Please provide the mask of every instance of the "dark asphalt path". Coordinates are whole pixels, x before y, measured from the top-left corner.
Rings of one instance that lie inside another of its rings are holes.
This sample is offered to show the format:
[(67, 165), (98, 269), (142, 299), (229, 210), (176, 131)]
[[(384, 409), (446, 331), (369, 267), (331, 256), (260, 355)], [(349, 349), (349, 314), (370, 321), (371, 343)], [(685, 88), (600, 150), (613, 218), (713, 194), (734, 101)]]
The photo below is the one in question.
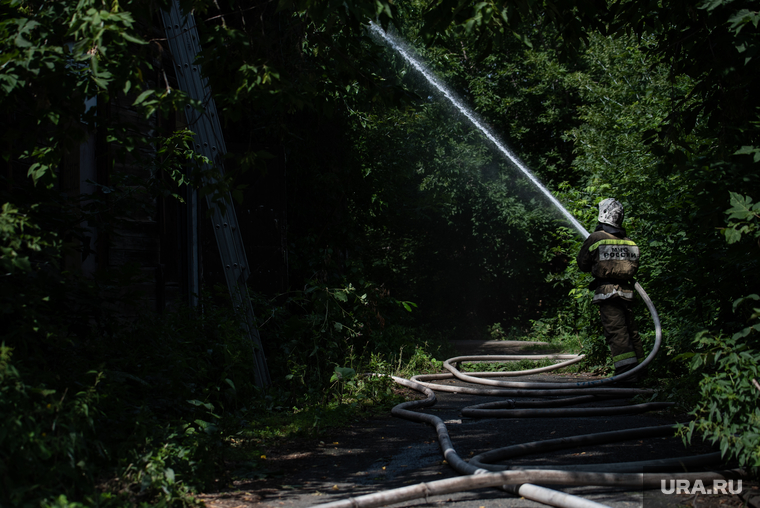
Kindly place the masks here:
[[(282, 475), (246, 482), (237, 482), (229, 493), (202, 496), (209, 506), (216, 508), (241, 508), (245, 506), (257, 506), (261, 508), (301, 508), (384, 490), (458, 476), (444, 461), (432, 427), (387, 416), (359, 423), (347, 429), (339, 429), (323, 437), (318, 444), (292, 443), (286, 448), (267, 450), (267, 459)], [(496, 400), (492, 397), (479, 397), (438, 392), (438, 404), (425, 411), (436, 415), (446, 422), (455, 450), (464, 459), (488, 450), (526, 442), (592, 433), (675, 423), (675, 417), (664, 413), (652, 413), (634, 416), (500, 419), (469, 419), (461, 416), (460, 411), (465, 406)], [(591, 448), (559, 451), (544, 456), (518, 458), (510, 463), (524, 465), (543, 465), (617, 462), (683, 456), (711, 451), (706, 445), (687, 451), (678, 438), (657, 438), (638, 441), (596, 446)], [(429, 504), (454, 506), (458, 508), (520, 507), (545, 506), (513, 496), (497, 489), (483, 489), (432, 498)], [(603, 487), (577, 487), (564, 490), (616, 508), (642, 507), (643, 497), (641, 491), (621, 491)], [(533, 379), (558, 380), (563, 376), (537, 375)], [(427, 505), (425, 499), (393, 506)], [(670, 496), (666, 505), (676, 506), (679, 501)]]

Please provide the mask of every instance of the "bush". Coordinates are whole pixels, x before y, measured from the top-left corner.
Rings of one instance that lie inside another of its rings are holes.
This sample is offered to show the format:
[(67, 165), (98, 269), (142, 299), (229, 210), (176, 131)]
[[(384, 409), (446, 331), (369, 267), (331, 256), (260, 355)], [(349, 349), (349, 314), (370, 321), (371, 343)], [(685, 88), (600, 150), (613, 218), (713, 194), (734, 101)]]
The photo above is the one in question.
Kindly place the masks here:
[(312, 281), (301, 291), (291, 292), (271, 302), (258, 298), (254, 301), (260, 329), (273, 376), (287, 391), (292, 403), (315, 403), (320, 397), (324, 403), (337, 368), (349, 368), (359, 372), (377, 363), (380, 357), (391, 362), (398, 357), (403, 347), (420, 342), (405, 322), (405, 315), (415, 306), (410, 302), (402, 302), (390, 297), (383, 288), (368, 282), (357, 286), (347, 282), (334, 286)]
[[(693, 344), (699, 352), (683, 354), (679, 358), (692, 358), (691, 370), (702, 375), (699, 384), (700, 398), (692, 414), (697, 418), (681, 430), (685, 440), (691, 440), (695, 432), (703, 434), (714, 443), (719, 442), (723, 458), (736, 460), (744, 467), (752, 468), (757, 472), (760, 467), (760, 411), (758, 404), (760, 396), (760, 322), (760, 310), (755, 302), (749, 310), (746, 303), (760, 301), (760, 297), (756, 293), (733, 301), (733, 310), (737, 323), (750, 324), (730, 335), (721, 330), (714, 332), (705, 330), (697, 334)], [(730, 197), (731, 208), (726, 211), (728, 223), (723, 232), (729, 245), (743, 240), (760, 241), (760, 203), (752, 203), (752, 198), (731, 192)], [(754, 248), (751, 243), (747, 248)]]
[(41, 500), (54, 494), (65, 493), (70, 496), (78, 496), (91, 491), (95, 472), (107, 457), (107, 452), (95, 436), (94, 419), (99, 414), (97, 386), (102, 378), (102, 373), (90, 372), (91, 386), (81, 386), (80, 392), (65, 390), (61, 393), (42, 384), (28, 384), (27, 379), (12, 362), (13, 350), (3, 344), (0, 348), (0, 463), (0, 505), (25, 506), (37, 506)]
[[(719, 334), (713, 335), (706, 331), (697, 335), (695, 341), (701, 352), (682, 356), (692, 356), (692, 371), (703, 373), (699, 386), (699, 400), (692, 414), (697, 418), (681, 430), (685, 440), (689, 442), (696, 431), (714, 443), (719, 443), (724, 459), (736, 459), (741, 466), (757, 470), (760, 466), (760, 408), (758, 404), (760, 393), (757, 383), (760, 373), (760, 323), (745, 328), (730, 337)], [(760, 308), (755, 308), (751, 320), (760, 317)], [(749, 295), (751, 300), (760, 300), (759, 295)], [(742, 303), (742, 299), (737, 301), (736, 306)]]

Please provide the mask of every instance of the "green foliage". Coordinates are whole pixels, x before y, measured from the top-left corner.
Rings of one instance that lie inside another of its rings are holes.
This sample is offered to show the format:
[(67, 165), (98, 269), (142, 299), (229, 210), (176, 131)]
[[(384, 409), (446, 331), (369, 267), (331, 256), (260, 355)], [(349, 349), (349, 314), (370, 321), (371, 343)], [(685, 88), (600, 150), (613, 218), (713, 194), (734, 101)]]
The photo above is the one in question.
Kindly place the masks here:
[[(222, 213), (226, 213), (227, 196), (231, 196), (236, 203), (242, 202), (242, 193), (247, 185), (234, 183), (239, 174), (235, 172), (224, 172), (207, 158), (197, 153), (193, 148), (193, 132), (187, 129), (180, 129), (156, 140), (155, 157), (150, 165), (150, 178), (127, 177), (122, 183), (122, 185), (145, 190), (151, 196), (171, 197), (181, 202), (185, 202), (178, 191), (187, 187), (195, 189), (199, 198), (209, 197), (211, 201), (211, 207), (218, 207)], [(206, 214), (211, 217), (212, 211), (209, 207)]]
[[(185, 505), (194, 503), (188, 495), (192, 490), (212, 484), (221, 473), (218, 462), (223, 454), (223, 435), (241, 424), (230, 415), (240, 406), (238, 396), (249, 398), (253, 396), (250, 343), (244, 341), (233, 317), (210, 304), (201, 318), (188, 311), (169, 315), (167, 320), (155, 316), (132, 323), (102, 323), (90, 336), (68, 337), (68, 347), (58, 352), (55, 365), (48, 369), (44, 351), (23, 354), (23, 363), (12, 361), (11, 348), (3, 345), (0, 378), (3, 432), (1, 441), (3, 502), (17, 506), (38, 505), (41, 500), (57, 498), (52, 504), (83, 499), (106, 503), (94, 490), (96, 483), (113, 476), (121, 488), (117, 498)], [(100, 365), (100, 372), (84, 373), (89, 361)], [(229, 408), (224, 419), (213, 410)], [(27, 379), (46, 381), (32, 386)], [(85, 347), (94, 338), (98, 346)], [(58, 366), (65, 365), (67, 378)]]
[[(241, 439), (252, 442), (301, 433), (318, 433), (327, 427), (345, 425), (363, 411), (386, 410), (397, 400), (389, 374), (436, 370), (440, 365), (420, 346), (406, 359), (402, 348), (417, 340), (405, 326), (380, 324), (392, 316), (408, 314), (400, 301), (379, 302), (388, 296), (367, 295), (348, 285), (339, 289), (313, 285), (305, 294), (292, 296), (290, 318), (280, 321), (286, 310), (272, 309), (277, 316), (262, 328), (269, 346), (283, 340), (283, 353), (268, 352), (277, 384), (265, 394), (253, 386), (252, 349), (227, 304), (219, 305), (205, 297), (202, 313), (183, 308), (163, 316), (149, 315), (131, 320), (120, 318), (96, 323), (89, 335), (68, 336), (68, 348), (57, 352), (57, 365), (67, 365), (68, 378), (45, 376), (44, 352), (25, 353), (23, 374), (16, 366), (11, 348), (3, 345), (0, 366), (0, 408), (4, 417), (0, 442), (4, 504), (27, 505), (75, 506), (81, 501), (106, 505), (123, 503), (182, 506), (195, 504), (191, 493), (207, 489), (226, 474), (225, 460), (250, 460), (249, 456), (235, 450)], [(273, 336), (272, 326), (301, 330), (302, 336)], [(100, 372), (87, 373), (81, 370), (91, 363), (100, 364)], [(306, 344), (315, 346), (303, 355), (298, 347)], [(45, 379), (46, 383), (31, 385), (26, 379)], [(363, 357), (351, 352), (363, 347)], [(96, 494), (96, 484), (107, 494)], [(278, 434), (265, 430), (279, 427)], [(29, 464), (24, 469), (10, 464)], [(262, 471), (263, 463), (251, 470)], [(372, 292), (373, 285), (361, 289)], [(62, 372), (54, 366), (49, 372)]]
[[(745, 316), (743, 327), (730, 336), (705, 330), (697, 334), (694, 342), (698, 352), (681, 355), (685, 358), (691, 357), (691, 370), (702, 375), (699, 386), (701, 396), (693, 412), (696, 418), (689, 426), (681, 429), (685, 440), (690, 440), (695, 432), (699, 432), (715, 443), (720, 443), (720, 449), (724, 457), (738, 460), (741, 465), (756, 470), (760, 465), (760, 433), (760, 409), (758, 405), (760, 390), (757, 385), (760, 374), (760, 325), (760, 309), (756, 304), (760, 299), (757, 294), (751, 294), (733, 301), (733, 312)], [(732, 192), (729, 198), (732, 206), (728, 211), (728, 227), (725, 231), (727, 243), (738, 242), (744, 233), (760, 239), (757, 222), (760, 217), (756, 212), (760, 208), (752, 204), (752, 199)], [(751, 304), (750, 310), (746, 310), (746, 304)]]
[[(755, 7), (740, 1), (612, 4), (520, 1), (503, 5), (444, 0), (431, 3), (290, 1), (240, 6), (233, 14), (206, 0), (182, 2), (196, 14), (203, 49), (199, 60), (215, 94), (233, 152), (225, 164), (264, 178), (268, 172), (286, 174), (289, 278), (295, 289), (277, 297), (255, 295), (256, 312), (275, 384), (266, 394), (252, 386), (251, 348), (221, 294), (203, 300), (202, 313), (179, 308), (165, 316), (129, 317), (127, 288), (140, 279), (137, 266), (85, 278), (69, 272), (68, 260), (87, 255), (85, 223), (111, 235), (126, 216), (151, 216), (154, 196), (181, 198), (181, 186), (196, 186), (202, 195), (244, 194), (233, 173), (222, 175), (192, 150), (190, 131), (166, 132), (145, 125), (192, 104), (161, 71), (154, 3), (140, 0), (60, 2), (6, 0), (0, 3), (0, 113), (6, 118), (1, 155), (11, 169), (26, 171), (35, 188), (2, 177), (0, 224), (0, 331), (5, 341), (0, 362), (2, 474), (4, 503), (61, 506), (117, 503), (192, 504), (189, 494), (223, 476), (225, 459), (241, 460), (248, 475), (266, 474), (255, 450), (261, 441), (341, 424), (396, 399), (388, 374), (436, 371), (444, 355), (430, 337), (532, 338), (587, 354), (586, 367), (608, 369), (609, 357), (587, 287), (588, 279), (572, 262), (582, 240), (558, 220), (534, 189), (393, 54), (369, 40), (364, 26), (371, 18), (402, 33), (437, 73), (500, 134), (585, 225), (595, 223), (595, 203), (611, 194), (626, 204), (629, 235), (642, 247), (641, 281), (656, 301), (665, 332), (663, 351), (651, 370), (654, 376), (682, 379), (690, 371), (685, 352), (698, 348), (691, 365), (702, 395), (691, 432), (704, 432), (746, 465), (757, 466), (757, 411), (751, 381), (757, 374), (757, 312), (737, 303), (755, 301), (760, 271), (755, 249), (759, 205), (751, 201), (758, 185), (757, 15)], [(96, 130), (112, 145), (117, 160), (146, 170), (140, 177), (113, 174), (93, 195), (67, 196), (57, 179), (63, 161)], [(132, 120), (102, 110), (118, 98), (136, 112)], [(95, 495), (96, 472), (117, 478), (104, 495)], [(642, 307), (637, 310), (645, 343), (653, 338)], [(31, 464), (30, 469), (8, 467), (10, 455)], [(733, 208), (723, 215), (727, 192)], [(100, 107), (85, 107), (97, 96)]]
[[(153, 127), (168, 114), (186, 107), (201, 107), (173, 88), (158, 66), (162, 54), (154, 36), (155, 3), (139, 1), (39, 2), (7, 0), (0, 3), (0, 71), (3, 161), (8, 165), (0, 179), (3, 208), (0, 217), (0, 280), (2, 284), (0, 332), (4, 339), (1, 382), (3, 427), (0, 443), (2, 490), (0, 504), (64, 506), (123, 504), (193, 505), (189, 494), (224, 476), (223, 463), (231, 436), (242, 431), (249, 421), (275, 410), (252, 384), (251, 348), (224, 298), (222, 307), (205, 300), (200, 313), (178, 308), (165, 316), (130, 317), (140, 313), (140, 298), (131, 290), (141, 279), (139, 266), (99, 272), (89, 279), (69, 269), (88, 254), (85, 222), (103, 237), (114, 234), (124, 219), (154, 215), (152, 199), (159, 196), (181, 199), (181, 187), (191, 185), (203, 194), (243, 193), (229, 172), (224, 178), (191, 148), (189, 131), (168, 132)], [(277, 14), (273, 3), (267, 22), (300, 32), (283, 61), (297, 64), (280, 71), (263, 59), (242, 55), (259, 27), (249, 31), (209, 24), (204, 36), (204, 70), (213, 74), (216, 65), (235, 64), (233, 91), (211, 79), (230, 118), (251, 103), (273, 105), (274, 116), (306, 108), (324, 112), (357, 91), (358, 86), (346, 88), (341, 78), (354, 76), (371, 84), (342, 54), (341, 45), (372, 55), (378, 51), (359, 36), (364, 20), (379, 15), (386, 24), (395, 11), (391, 3), (354, 3), (349, 11), (292, 4)], [(385, 324), (385, 306), (407, 315), (416, 304), (389, 298), (382, 288), (361, 282), (362, 293), (352, 287), (314, 286), (288, 303), (294, 319), (277, 325), (301, 331), (282, 345), (314, 345), (314, 356), (273, 358), (273, 365), (283, 362), (282, 379), (305, 366), (317, 368), (304, 378), (318, 383), (303, 391), (296, 380), (285, 380), (299, 389), (299, 397), (277, 396), (280, 402), (297, 400), (316, 431), (330, 423), (323, 415), (347, 403), (378, 405), (393, 396), (388, 379), (346, 375), (353, 367), (392, 372), (394, 368), (375, 349), (391, 354), (410, 341), (411, 331), (402, 323)], [(96, 184), (95, 194), (70, 196), (59, 177), (67, 157), (96, 132), (108, 142), (116, 161), (107, 160), (108, 183)], [(272, 154), (259, 148), (240, 155), (241, 167), (258, 167)], [(284, 46), (267, 34), (265, 50), (276, 47), (268, 56), (285, 54)], [(114, 173), (114, 161), (143, 172)], [(12, 179), (20, 170), (27, 172), (31, 185)], [(137, 114), (108, 113), (108, 107), (131, 109)], [(309, 54), (306, 71), (295, 54)], [(196, 14), (206, 12), (205, 2), (195, 2)], [(97, 368), (97, 387), (93, 387), (91, 369)], [(324, 79), (333, 69), (340, 78)], [(318, 319), (325, 310), (327, 327)], [(298, 85), (283, 91), (282, 83)]]
[[(393, 124), (377, 125), (377, 132), (357, 131), (364, 142), (365, 173), (372, 186), (372, 194), (363, 202), (356, 198), (352, 208), (365, 224), (359, 252), (364, 265), (376, 279), (387, 281), (387, 285), (402, 292), (400, 297), (420, 304), (421, 318), (445, 328), (458, 327), (468, 336), (498, 321), (509, 327), (535, 314), (542, 291), (539, 281), (551, 254), (549, 232), (554, 220), (544, 209), (528, 207), (520, 196), (532, 192), (524, 181), (516, 181), (513, 171), (496, 157), (469, 127), (449, 117), (450, 112), (439, 104), (429, 104), (412, 116), (401, 116), (397, 120), (404, 123), (403, 131)], [(405, 161), (396, 182), (391, 178), (388, 166), (395, 159)], [(528, 249), (538, 249), (536, 256), (520, 255)], [(404, 185), (404, 192), (398, 193), (399, 185)], [(386, 139), (393, 140), (390, 151)]]
[(148, 501), (152, 505), (179, 506), (190, 506), (198, 504), (190, 494), (213, 483), (220, 471), (220, 465), (215, 462), (222, 444), (220, 432), (205, 431), (199, 432), (194, 429), (202, 424), (187, 423), (178, 428), (166, 427), (141, 443), (133, 443), (139, 446), (134, 450), (124, 450), (126, 456), (121, 460), (120, 469), (121, 481), (129, 487), (136, 499)]
[(592, 1), (582, 0), (566, 2), (523, 0), (500, 4), (496, 2), (480, 2), (474, 3), (463, 0), (442, 0), (431, 3), (425, 15), (425, 32), (430, 40), (448, 29), (463, 31), (475, 35), (479, 43), (488, 49), (493, 41), (498, 43), (505, 39), (517, 38), (527, 45), (532, 41), (519, 29), (525, 25), (530, 25), (543, 21), (546, 26), (550, 24), (557, 28), (556, 40), (550, 40), (551, 43), (561, 43), (566, 51), (572, 52), (578, 45), (587, 39), (589, 31), (604, 28), (603, 22), (598, 17), (600, 6)]
[[(170, 94), (168, 89), (153, 91), (143, 75), (149, 70), (147, 42), (138, 34), (135, 19), (147, 12), (148, 5), (135, 0), (109, 6), (100, 1), (62, 2), (51, 4), (46, 2), (6, 0), (2, 3), (3, 19), (0, 23), (0, 81), (4, 92), (0, 101), (0, 111), (13, 119), (14, 129), (4, 132), (4, 138), (11, 146), (4, 148), (6, 161), (11, 156), (28, 164), (28, 175), (34, 183), (52, 184), (57, 166), (64, 155), (86, 139), (88, 131), (96, 125), (96, 108), (85, 109), (85, 100), (99, 96), (103, 98), (141, 91), (134, 104), (145, 118), (162, 108), (169, 109), (186, 103), (183, 93)], [(144, 142), (147, 134), (114, 127), (110, 134), (128, 150), (137, 142)], [(109, 128), (101, 117), (98, 127)]]
[(32, 376), (22, 374), (14, 363), (12, 349), (3, 344), (0, 348), (0, 410), (2, 430), (0, 434), (0, 449), (2, 453), (0, 463), (0, 503), (16, 506), (30, 506), (49, 496), (64, 492), (77, 497), (90, 491), (97, 465), (105, 458), (106, 450), (96, 437), (94, 423), (98, 415), (98, 403), (100, 395), (96, 389), (104, 374), (91, 372), (91, 385), (83, 387), (76, 393), (65, 390), (61, 393), (44, 385), (30, 385), (27, 380)]
[(760, 219), (760, 203), (753, 203), (750, 197), (731, 192), (730, 197), (731, 208), (725, 212), (728, 214), (728, 227), (723, 231), (726, 237), (726, 241), (730, 244), (736, 243), (740, 240), (742, 235), (752, 235), (756, 237), (760, 237), (758, 233), (758, 225), (755, 221)]
[[(461, 364), (460, 370), (464, 372), (516, 372), (554, 365), (557, 362), (547, 359), (533, 361), (529, 360), (522, 360), (502, 362), (465, 362)], [(575, 370), (572, 366), (551, 372), (556, 373), (569, 372)]]
[(398, 366), (397, 375), (401, 375), (407, 377), (411, 377), (416, 374), (433, 373), (439, 372), (442, 368), (443, 362), (435, 357), (440, 356), (439, 351), (434, 350), (432, 355), (427, 349), (431, 349), (429, 344), (426, 343), (416, 346), (412, 355), (405, 363), (402, 363), (402, 351), (399, 352)]
[(502, 327), (501, 323), (496, 323), (487, 328), (487, 332), (489, 336), (490, 336), (492, 340), (504, 340), (507, 335), (504, 331)]
[[(702, 351), (694, 355), (691, 368), (703, 373), (699, 386), (700, 399), (693, 413), (698, 418), (681, 430), (685, 440), (691, 441), (695, 431), (719, 445), (724, 458), (737, 460), (741, 466), (756, 469), (760, 466), (760, 450), (758, 429), (760, 425), (760, 410), (757, 403), (759, 391), (752, 381), (760, 378), (760, 344), (758, 340), (759, 324), (746, 328), (730, 337), (719, 335), (713, 336), (706, 332), (698, 334), (695, 342)], [(754, 320), (760, 315), (760, 309), (755, 309)]]
[(12, 275), (17, 272), (29, 272), (33, 269), (30, 256), (36, 253), (40, 253), (44, 248), (52, 248), (55, 244), (53, 239), (44, 239), (43, 235), (54, 238), (53, 234), (45, 234), (38, 226), (33, 223), (28, 215), (19, 213), (19, 210), (10, 203), (4, 203), (0, 212), (0, 268), (5, 276)]
[[(274, 376), (279, 377), (287, 391), (283, 396), (290, 397), (290, 404), (310, 404), (329, 401), (333, 397), (343, 400), (345, 390), (355, 391), (368, 382), (359, 373), (376, 371), (367, 369), (382, 366), (383, 357), (392, 363), (398, 360), (401, 369), (403, 348), (423, 341), (408, 326), (407, 307), (411, 309), (410, 302), (397, 301), (384, 288), (368, 282), (355, 286), (350, 282), (336, 288), (312, 280), (303, 291), (291, 292), (272, 302), (261, 300), (255, 302), (260, 322), (259, 328), (265, 343), (278, 345), (269, 355), (273, 360), (269, 363)], [(381, 373), (390, 373), (387, 367), (383, 367)]]

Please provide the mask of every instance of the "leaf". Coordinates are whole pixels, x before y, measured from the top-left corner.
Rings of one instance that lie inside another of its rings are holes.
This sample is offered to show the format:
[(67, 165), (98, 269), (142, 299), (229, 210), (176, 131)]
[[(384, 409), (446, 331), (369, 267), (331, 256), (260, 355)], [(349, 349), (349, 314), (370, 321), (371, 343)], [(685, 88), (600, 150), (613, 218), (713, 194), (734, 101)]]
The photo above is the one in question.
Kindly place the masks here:
[(356, 372), (353, 368), (341, 367), (336, 366), (334, 372), (333, 376), (331, 378), (331, 382), (334, 382), (338, 380), (342, 380), (345, 381), (351, 379), (356, 376)]
[(760, 14), (747, 9), (743, 9), (736, 12), (733, 16), (728, 19), (728, 24), (730, 24), (730, 29), (734, 31), (737, 35), (747, 23), (752, 23), (757, 29), (758, 22), (760, 19)]
[(738, 299), (734, 301), (733, 306), (733, 311), (735, 312), (738, 306), (742, 304), (747, 300), (760, 301), (760, 295), (756, 294), (751, 294), (744, 297)]
[(677, 361), (689, 359), (693, 357), (699, 353), (689, 352), (685, 352), (687, 353), (682, 353), (673, 357), (672, 361)]
[(725, 228), (723, 231), (726, 238), (727, 244), (732, 244), (740, 241), (741, 237), (741, 231), (734, 228)]
[(140, 104), (146, 100), (148, 96), (155, 94), (155, 90), (147, 90), (143, 92), (135, 99), (133, 105), (136, 106)]
[(0, 85), (6, 93), (10, 93), (15, 88), (18, 83), (18, 76), (10, 74), (1, 74), (0, 79), (4, 81)]
[(755, 163), (756, 162), (760, 162), (760, 148), (753, 146), (749, 146), (745, 145), (735, 152), (734, 151), (734, 155), (754, 155), (753, 159)]
[(698, 9), (704, 9), (710, 11), (715, 9), (719, 7), (725, 3), (729, 3), (725, 0), (705, 0), (702, 4), (698, 6)]
[(213, 404), (209, 403), (205, 403), (199, 400), (187, 400), (187, 402), (195, 406), (202, 406), (208, 410), (212, 412), (214, 408)]
[(29, 390), (40, 395), (45, 396), (51, 395), (56, 393), (56, 390), (37, 388), (36, 388)]
[(208, 434), (213, 434), (217, 432), (218, 428), (215, 424), (198, 419), (194, 421), (202, 430)]
[(20, 48), (28, 48), (33, 46), (33, 43), (24, 38), (22, 33), (19, 33), (16, 37), (14, 41), (15, 45)]
[(398, 302), (403, 306), (406, 311), (411, 312), (412, 312), (412, 307), (413, 307), (417, 308), (418, 306), (414, 302), (408, 301), (401, 301), (403, 302)]
[(129, 42), (131, 42), (137, 44), (144, 45), (148, 42), (136, 36), (134, 36), (126, 32), (125, 32), (121, 34), (123, 38)]
[(734, 192), (729, 192), (730, 196), (730, 204), (733, 206), (724, 213), (729, 214), (729, 219), (745, 220), (754, 216), (752, 209), (752, 198), (748, 196), (743, 196)]

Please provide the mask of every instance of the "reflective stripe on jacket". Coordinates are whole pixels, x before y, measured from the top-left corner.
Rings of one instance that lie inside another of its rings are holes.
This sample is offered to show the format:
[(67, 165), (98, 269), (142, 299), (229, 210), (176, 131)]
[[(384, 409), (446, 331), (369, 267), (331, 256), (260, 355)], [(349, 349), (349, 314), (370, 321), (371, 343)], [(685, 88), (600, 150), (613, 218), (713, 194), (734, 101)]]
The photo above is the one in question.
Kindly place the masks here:
[(615, 297), (619, 297), (626, 300), (632, 301), (634, 293), (633, 288), (628, 284), (624, 283), (623, 285), (617, 284), (603, 284), (596, 287), (595, 294), (591, 303), (598, 303), (604, 300)]
[(633, 288), (631, 281), (638, 269), (640, 253), (638, 246), (621, 232), (618, 236), (600, 229), (590, 235), (584, 243), (577, 257), (577, 263), (582, 272), (591, 272), (595, 279), (591, 286), (596, 291), (592, 302), (598, 304), (608, 299), (617, 297), (627, 300), (633, 300)]

